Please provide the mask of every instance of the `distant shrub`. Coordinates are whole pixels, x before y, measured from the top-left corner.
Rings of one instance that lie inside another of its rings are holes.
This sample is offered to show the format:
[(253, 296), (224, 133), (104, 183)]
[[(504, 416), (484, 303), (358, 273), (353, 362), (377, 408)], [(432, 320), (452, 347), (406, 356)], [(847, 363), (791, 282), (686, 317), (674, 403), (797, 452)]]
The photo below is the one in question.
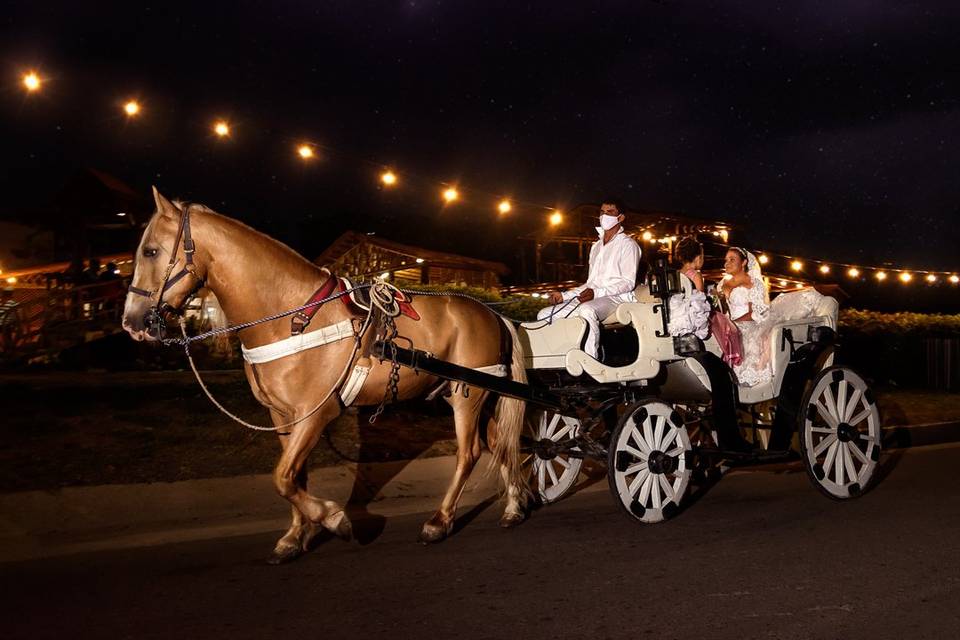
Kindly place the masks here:
[(846, 309), (840, 312), (839, 322), (841, 335), (855, 333), (867, 336), (912, 337), (953, 337), (960, 336), (960, 315), (927, 314), (908, 312), (886, 313), (866, 310)]

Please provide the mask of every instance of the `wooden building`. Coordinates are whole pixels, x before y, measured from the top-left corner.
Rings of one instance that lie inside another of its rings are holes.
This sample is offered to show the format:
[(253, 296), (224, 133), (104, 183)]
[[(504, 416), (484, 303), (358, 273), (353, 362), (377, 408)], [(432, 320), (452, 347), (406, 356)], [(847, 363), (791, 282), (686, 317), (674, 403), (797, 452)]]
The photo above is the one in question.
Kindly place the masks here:
[(391, 281), (401, 284), (436, 284), (477, 287), (494, 289), (500, 287), (500, 277), (510, 272), (504, 264), (398, 243), (376, 235), (369, 235), (353, 231), (346, 231), (313, 262), (329, 268), (336, 274), (359, 280), (367, 280), (387, 274)]

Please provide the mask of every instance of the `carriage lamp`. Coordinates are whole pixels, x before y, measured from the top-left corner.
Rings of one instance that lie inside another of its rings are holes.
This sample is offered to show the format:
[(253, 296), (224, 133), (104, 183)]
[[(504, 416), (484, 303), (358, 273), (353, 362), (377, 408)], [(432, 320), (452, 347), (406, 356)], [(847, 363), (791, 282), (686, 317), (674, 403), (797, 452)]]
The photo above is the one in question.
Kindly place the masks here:
[(860, 275), (860, 271), (856, 268), (852, 267), (847, 271), (847, 275), (852, 278), (856, 278)]
[(882, 281), (886, 280), (887, 276), (887, 275), (884, 271), (880, 271), (876, 273), (875, 277), (876, 277), (878, 281)]
[(392, 171), (388, 170), (381, 174), (380, 178), (382, 183), (387, 187), (394, 186), (397, 182), (397, 177)]
[(762, 254), (758, 256), (758, 260), (761, 265), (767, 265), (769, 261), (769, 257), (764, 254)]
[(820, 273), (825, 274), (829, 274), (830, 272), (830, 268), (829, 266), (824, 264), (819, 267), (819, 269)]
[(791, 262), (791, 269), (794, 271), (801, 271), (803, 268), (803, 264), (800, 260), (795, 260)]
[(130, 100), (125, 103), (123, 107), (124, 111), (128, 117), (133, 117), (137, 116), (140, 112), (141, 108), (139, 103), (135, 100)]
[(230, 132), (230, 127), (228, 123), (222, 120), (215, 123), (213, 129), (214, 133), (221, 138), (229, 136)]
[(560, 225), (563, 221), (563, 214), (559, 211), (555, 211), (549, 216), (549, 221), (552, 226), (556, 226)]
[(34, 92), (40, 89), (41, 84), (41, 80), (38, 74), (34, 71), (30, 71), (23, 75), (22, 80), (23, 85), (28, 92)]
[(909, 283), (912, 279), (912, 275), (907, 272), (903, 272), (899, 274), (899, 278), (904, 284)]
[(954, 284), (956, 284), (960, 281), (960, 277), (954, 274), (949, 277), (949, 281)]
[(929, 283), (934, 283), (938, 280), (937, 279), (936, 275), (932, 274), (928, 274), (925, 279)]
[(500, 214), (505, 214), (510, 212), (512, 208), (511, 202), (507, 199), (503, 199), (503, 200), (499, 202), (498, 207), (497, 207)]
[(451, 203), (458, 199), (459, 195), (458, 190), (452, 187), (449, 187), (443, 191), (442, 196), (447, 203)]

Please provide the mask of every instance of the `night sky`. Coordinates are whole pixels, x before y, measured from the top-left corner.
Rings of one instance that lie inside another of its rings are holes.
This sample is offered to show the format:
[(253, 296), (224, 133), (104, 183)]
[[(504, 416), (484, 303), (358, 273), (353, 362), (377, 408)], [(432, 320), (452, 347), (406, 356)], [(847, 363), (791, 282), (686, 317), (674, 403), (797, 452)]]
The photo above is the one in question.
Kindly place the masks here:
[[(2, 217), (15, 218), (43, 203), (74, 168), (88, 165), (113, 174), (145, 193), (155, 183), (168, 195), (202, 202), (271, 233), (313, 257), (343, 229), (352, 228), (499, 260), (515, 253), (514, 237), (545, 222), (543, 209), (521, 207), (503, 220), (492, 210), (498, 194), (539, 205), (567, 207), (617, 193), (634, 207), (675, 211), (742, 226), (738, 238), (767, 249), (854, 262), (937, 269), (958, 269), (959, 230), (960, 5), (953, 1), (707, 2), (665, 0), (585, 3), (389, 2), (155, 3), (16, 3), (1, 12)], [(443, 210), (437, 197), (441, 182), (459, 182), (466, 201)], [(382, 163), (395, 167), (403, 183), (395, 192), (380, 191), (375, 180)], [(40, 93), (26, 97), (18, 78), (29, 67), (49, 78)], [(302, 138), (321, 144), (318, 161), (304, 164), (292, 151)], [(235, 132), (229, 141), (216, 140), (209, 128), (218, 115), (229, 119)], [(143, 102), (143, 116), (128, 124), (119, 107), (131, 95)]]

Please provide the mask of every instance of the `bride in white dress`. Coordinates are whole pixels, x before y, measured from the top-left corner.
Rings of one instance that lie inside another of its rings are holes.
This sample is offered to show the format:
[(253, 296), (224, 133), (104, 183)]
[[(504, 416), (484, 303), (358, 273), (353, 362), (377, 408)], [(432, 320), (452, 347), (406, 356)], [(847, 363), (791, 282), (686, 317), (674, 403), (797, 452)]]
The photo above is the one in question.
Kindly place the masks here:
[(740, 385), (753, 386), (772, 380), (773, 375), (770, 353), (770, 331), (777, 323), (811, 317), (824, 297), (812, 288), (780, 294), (771, 304), (767, 285), (763, 278), (759, 263), (753, 254), (739, 247), (732, 247), (726, 253), (724, 265), (727, 275), (720, 285), (720, 293), (726, 297), (730, 315), (741, 331), (743, 350), (742, 364), (732, 367)]
[(765, 339), (768, 331), (770, 308), (769, 294), (756, 257), (751, 253), (737, 247), (733, 247), (726, 253), (724, 265), (727, 276), (720, 284), (720, 292), (727, 300), (730, 316), (740, 329), (743, 349), (742, 364), (733, 367), (739, 383), (746, 386), (754, 386), (772, 379), (772, 371), (770, 366), (769, 341)]

